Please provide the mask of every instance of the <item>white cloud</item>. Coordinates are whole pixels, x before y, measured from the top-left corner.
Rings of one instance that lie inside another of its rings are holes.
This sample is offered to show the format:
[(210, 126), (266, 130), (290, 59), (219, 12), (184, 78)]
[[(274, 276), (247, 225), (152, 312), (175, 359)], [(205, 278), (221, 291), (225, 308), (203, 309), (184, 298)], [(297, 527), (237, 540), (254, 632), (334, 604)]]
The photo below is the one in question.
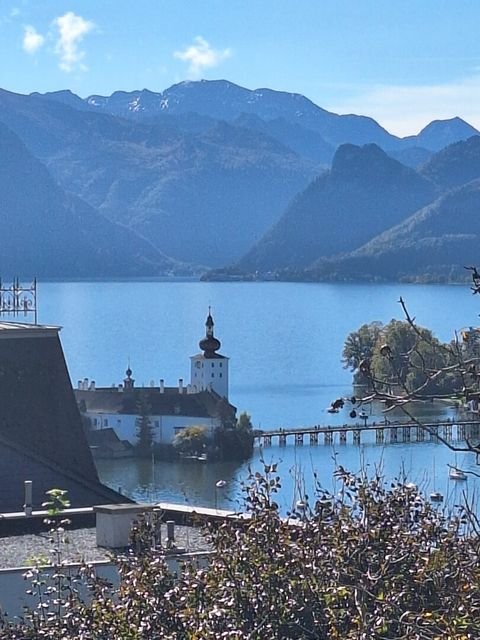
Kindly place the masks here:
[(43, 45), (45, 41), (45, 37), (36, 31), (35, 27), (29, 25), (25, 25), (24, 30), (22, 46), (25, 52), (32, 55), (38, 51)]
[(231, 56), (231, 49), (227, 48), (222, 50), (213, 49), (207, 41), (202, 36), (196, 36), (192, 44), (183, 50), (174, 52), (174, 57), (188, 63), (188, 73), (194, 78), (199, 77), (204, 70), (218, 66), (224, 60)]
[(338, 113), (353, 113), (371, 116), (392, 133), (403, 136), (417, 133), (432, 120), (450, 118), (458, 116), (480, 129), (480, 73), (476, 69), (473, 75), (455, 80), (449, 83), (430, 85), (381, 85), (366, 87), (355, 96), (328, 106), (327, 108)]
[(58, 39), (55, 46), (55, 52), (59, 57), (60, 60), (59, 65), (62, 70), (68, 73), (76, 69), (86, 70), (86, 66), (82, 62), (85, 56), (85, 52), (80, 49), (80, 44), (86, 35), (95, 28), (95, 24), (71, 12), (68, 12), (63, 15), (58, 17), (53, 21), (58, 30)]

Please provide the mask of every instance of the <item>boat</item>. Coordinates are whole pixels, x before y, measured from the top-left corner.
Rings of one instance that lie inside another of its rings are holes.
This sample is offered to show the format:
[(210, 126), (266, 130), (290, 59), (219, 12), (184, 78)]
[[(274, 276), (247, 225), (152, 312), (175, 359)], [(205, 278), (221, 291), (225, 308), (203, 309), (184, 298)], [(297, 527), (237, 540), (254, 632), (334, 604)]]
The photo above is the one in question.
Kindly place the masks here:
[(328, 408), (327, 407), (327, 412), (330, 413), (334, 414), (335, 413), (339, 413), (339, 409), (335, 408), (332, 406)]
[(459, 480), (463, 481), (467, 480), (467, 476), (465, 472), (462, 470), (456, 467), (451, 467), (449, 473), (449, 478), (453, 480)]
[(434, 502), (439, 503), (443, 502), (444, 497), (443, 494), (435, 489), (435, 480), (436, 476), (435, 471), (435, 457), (433, 460), (433, 490), (429, 497), (431, 502)]

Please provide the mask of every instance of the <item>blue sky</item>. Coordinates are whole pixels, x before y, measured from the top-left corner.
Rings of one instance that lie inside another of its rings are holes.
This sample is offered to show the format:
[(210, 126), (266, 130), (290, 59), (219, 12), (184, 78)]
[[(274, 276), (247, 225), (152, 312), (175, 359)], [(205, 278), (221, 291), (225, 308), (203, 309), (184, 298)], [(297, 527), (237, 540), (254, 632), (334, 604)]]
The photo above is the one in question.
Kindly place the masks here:
[(263, 87), (302, 93), (322, 107), (340, 113), (368, 114), (398, 136), (415, 133), (433, 119), (460, 116), (480, 129), (480, 2), (474, 0), (202, 0), (0, 0), (0, 87), (20, 93), (41, 92), (68, 88), (83, 97), (94, 93), (107, 95), (116, 90), (150, 89), (157, 92), (185, 79), (226, 79), (251, 89)]

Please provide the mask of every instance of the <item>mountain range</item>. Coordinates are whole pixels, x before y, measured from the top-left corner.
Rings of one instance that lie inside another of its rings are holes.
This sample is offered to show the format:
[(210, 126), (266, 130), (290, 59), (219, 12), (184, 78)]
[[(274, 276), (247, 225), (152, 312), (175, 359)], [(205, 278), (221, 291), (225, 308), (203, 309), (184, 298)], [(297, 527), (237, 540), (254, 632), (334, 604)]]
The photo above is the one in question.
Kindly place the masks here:
[(360, 147), (348, 144), (340, 147), (335, 155), (331, 169), (312, 182), (304, 191), (295, 198), (277, 223), (237, 264), (241, 270), (266, 272), (278, 269), (306, 267), (320, 256), (329, 256), (355, 249), (386, 229), (398, 223), (434, 199), (436, 192), (435, 185), (412, 169), (391, 158), (375, 144)]
[[(156, 274), (181, 272), (182, 265), (163, 255), (148, 242), (121, 226), (107, 220), (92, 207), (72, 194), (68, 194), (57, 185), (43, 164), (33, 156), (15, 134), (0, 124), (0, 186), (1, 232), (0, 273), (7, 275), (50, 277), (113, 277), (120, 272), (130, 277), (134, 277)], [(186, 274), (192, 271), (185, 265), (183, 269)]]
[(459, 280), (466, 276), (463, 266), (478, 264), (480, 256), (480, 136), (474, 136), (465, 141), (454, 144), (436, 154), (418, 171), (405, 167), (374, 145), (359, 147), (344, 145), (337, 151), (330, 171), (312, 183), (303, 193), (299, 194), (274, 227), (234, 266), (233, 273), (278, 272), (279, 277), (307, 280)]
[[(21, 151), (34, 169), (29, 174), (13, 163), (0, 184), (3, 225), (15, 239), (14, 226), (7, 222), (15, 211), (32, 258), (19, 264), (5, 251), (1, 256), (0, 269), (61, 277), (114, 274), (120, 276), (192, 273), (233, 264), (233, 272), (271, 272), (305, 278), (404, 277), (385, 258), (385, 273), (372, 275), (372, 255), (381, 250), (383, 255), (395, 237), (406, 220), (434, 209), (425, 220), (447, 216), (456, 198), (461, 202), (464, 185), (480, 177), (477, 130), (459, 118), (432, 122), (416, 136), (394, 137), (371, 118), (355, 115), (339, 115), (326, 111), (301, 95), (264, 89), (249, 90), (221, 80), (179, 83), (160, 93), (145, 90), (82, 98), (68, 91), (24, 96), (0, 89), (0, 147), (5, 160)], [(63, 260), (45, 250), (40, 257), (29, 237), (40, 224), (50, 231), (36, 236), (38, 242), (66, 247)], [(426, 232), (426, 222), (414, 227), (417, 244)], [(474, 186), (466, 206), (476, 198)]]

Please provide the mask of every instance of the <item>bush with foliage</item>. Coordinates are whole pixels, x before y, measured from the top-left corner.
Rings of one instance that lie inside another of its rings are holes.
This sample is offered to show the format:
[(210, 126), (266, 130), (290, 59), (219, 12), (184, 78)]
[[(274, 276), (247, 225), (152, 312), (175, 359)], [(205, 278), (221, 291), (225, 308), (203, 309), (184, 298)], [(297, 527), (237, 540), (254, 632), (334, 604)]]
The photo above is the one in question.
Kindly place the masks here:
[(176, 434), (173, 445), (176, 452), (180, 455), (197, 456), (204, 453), (209, 440), (206, 427), (194, 425), (185, 428), (181, 430)]
[(0, 637), (6, 640), (49, 638), (56, 640), (107, 640), (114, 639), (157, 640), (245, 639), (256, 640), (304, 639), (373, 640), (477, 640), (480, 636), (480, 544), (478, 519), (467, 505), (449, 516), (427, 502), (414, 486), (399, 482), (387, 485), (378, 473), (373, 478), (351, 475), (341, 468), (336, 472), (338, 490), (333, 496), (318, 488), (315, 497), (304, 496), (301, 512), (282, 518), (274, 498), (280, 483), (275, 465), (269, 465), (263, 474), (253, 473), (244, 488), (249, 517), (213, 522), (206, 529), (215, 551), (208, 566), (202, 569), (187, 561), (178, 579), (167, 570), (162, 550), (153, 548), (150, 542), (156, 524), (146, 521), (135, 530), (133, 552), (119, 562), (120, 586), (115, 590), (95, 577), (91, 568), (83, 568), (83, 581), (90, 587), (90, 599), (84, 602), (70, 590), (61, 610), (52, 605), (53, 614), (36, 621), (35, 629), (29, 624), (4, 624)]

